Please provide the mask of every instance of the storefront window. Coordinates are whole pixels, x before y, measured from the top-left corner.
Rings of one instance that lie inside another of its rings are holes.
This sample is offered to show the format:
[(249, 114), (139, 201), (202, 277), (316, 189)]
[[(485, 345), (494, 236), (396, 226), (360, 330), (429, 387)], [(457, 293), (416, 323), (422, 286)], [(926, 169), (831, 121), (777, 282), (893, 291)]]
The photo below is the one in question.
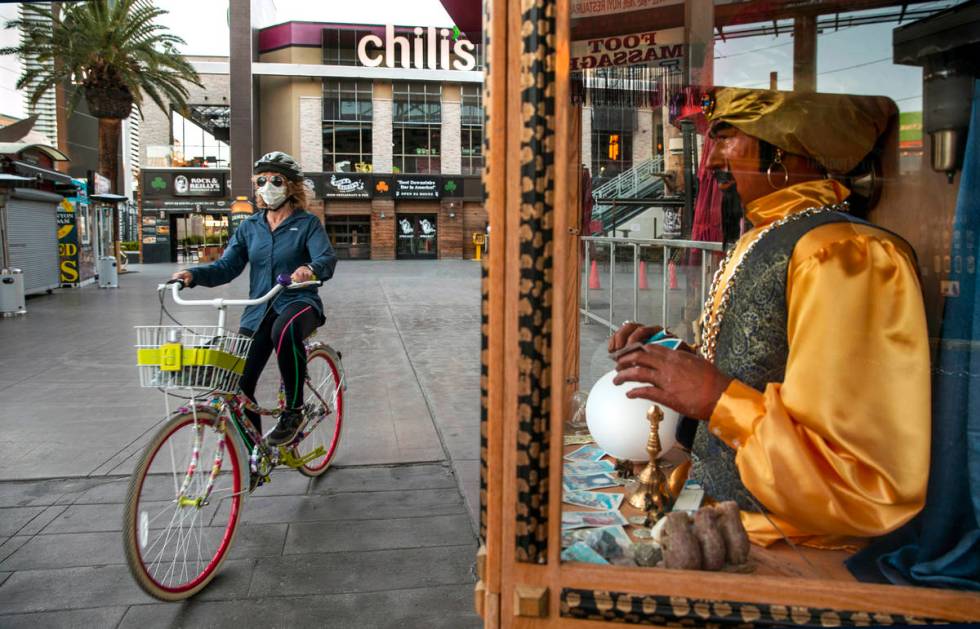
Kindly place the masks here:
[[(171, 165), (175, 167), (202, 167), (229, 168), (230, 150), (228, 143), (217, 138), (203, 126), (209, 119), (198, 121), (184, 116), (174, 110), (171, 116), (172, 120)], [(193, 111), (222, 109), (218, 107), (208, 107), (190, 106), (188, 111)]]
[(462, 174), (478, 174), (482, 172), (484, 162), (483, 155), (483, 133), (484, 113), (482, 103), (482, 85), (464, 85), (461, 89), (462, 112), (461, 119), (462, 161)]
[(369, 259), (371, 250), (371, 225), (369, 216), (347, 215), (328, 215), (325, 219), (325, 228), (338, 258), (347, 259)]
[(372, 84), (368, 81), (345, 81), (325, 80), (323, 102), (323, 171), (328, 172), (370, 172), (372, 153)]
[(604, 181), (614, 177), (632, 166), (633, 148), (633, 137), (637, 115), (634, 109), (615, 107), (595, 107), (592, 112), (592, 176)]
[[(789, 3), (715, 3), (714, 15), (702, 23), (699, 55), (669, 76), (626, 60), (666, 55), (653, 41), (672, 42), (674, 35), (626, 10), (571, 23), (587, 34), (572, 44), (602, 60), (604, 51), (625, 48), (622, 67), (602, 68), (625, 84), (610, 105), (593, 106), (584, 148), (590, 149), (594, 187), (631, 168), (634, 197), (609, 224), (610, 207), (597, 202), (591, 209), (592, 235), (583, 239), (580, 298), (579, 363), (571, 375), (580, 386), (564, 431), (563, 557), (572, 561), (711, 570), (743, 568), (731, 583), (763, 576), (926, 585), (936, 588), (979, 588), (976, 514), (980, 512), (976, 483), (963, 466), (977, 458), (977, 446), (965, 442), (977, 410), (968, 401), (975, 386), (977, 298), (979, 114), (974, 40), (955, 35), (978, 21), (975, 2), (875, 3), (875, 9), (841, 12), (842, 3), (815, 1), (798, 10)], [(703, 371), (688, 374), (689, 392), (675, 387), (669, 358), (612, 359), (609, 352), (625, 345), (624, 319), (656, 327), (630, 339), (680, 351), (693, 347)], [(744, 525), (740, 562), (714, 548), (685, 565), (677, 553), (691, 524), (693, 548), (705, 549), (713, 518)], [(673, 484), (621, 475), (614, 461), (638, 474), (649, 459), (651, 401), (662, 407), (658, 465)], [(660, 510), (699, 512), (692, 520), (669, 515), (664, 529), (651, 530)], [(720, 373), (724, 380), (700, 410), (690, 405)], [(656, 239), (667, 211), (677, 218), (676, 238)], [(665, 154), (664, 166), (641, 167), (640, 153)], [(596, 82), (582, 81), (576, 107), (590, 102)], [(678, 29), (684, 25), (665, 12), (656, 18)], [(730, 515), (704, 506), (729, 501)], [(648, 387), (628, 400), (621, 387)], [(654, 591), (663, 575), (654, 575), (645, 587)], [(659, 339), (661, 327), (679, 339)]]
[(441, 169), (440, 152), (441, 130), (441, 85), (426, 83), (395, 83), (393, 87), (394, 108), (393, 117), (393, 167), (395, 172), (410, 173), (439, 173)]

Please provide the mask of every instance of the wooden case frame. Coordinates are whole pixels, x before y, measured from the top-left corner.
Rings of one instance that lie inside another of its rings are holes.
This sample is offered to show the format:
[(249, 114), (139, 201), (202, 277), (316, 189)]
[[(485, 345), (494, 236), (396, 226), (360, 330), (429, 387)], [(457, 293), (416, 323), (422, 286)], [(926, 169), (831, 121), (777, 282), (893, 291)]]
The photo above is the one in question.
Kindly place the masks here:
[(483, 97), (487, 114), (484, 185), (495, 250), (484, 262), (482, 318), (481, 539), (475, 604), (487, 627), (597, 627), (606, 622), (646, 625), (682, 624), (686, 626), (767, 625), (859, 626), (869, 624), (912, 624), (980, 619), (980, 595), (952, 591), (857, 583), (589, 565), (560, 562), (562, 426), (571, 394), (577, 388), (580, 198), (580, 111), (569, 99), (569, 0), (484, 0), (487, 78)]

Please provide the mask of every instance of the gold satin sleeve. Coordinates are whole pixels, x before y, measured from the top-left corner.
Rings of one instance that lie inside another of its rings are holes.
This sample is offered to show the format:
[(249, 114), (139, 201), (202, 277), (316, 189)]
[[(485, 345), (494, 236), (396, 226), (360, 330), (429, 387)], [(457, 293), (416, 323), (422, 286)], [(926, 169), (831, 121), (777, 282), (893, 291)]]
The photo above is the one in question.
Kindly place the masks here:
[[(709, 429), (736, 450), (736, 464), (744, 484), (769, 511), (782, 532), (803, 543), (823, 547), (848, 546), (848, 539), (877, 536), (895, 529), (912, 518), (924, 506), (929, 466), (931, 425), (928, 333), (920, 287), (913, 263), (901, 246), (880, 232), (849, 224), (830, 224), (811, 231), (796, 245), (787, 276), (789, 354), (784, 382), (769, 384), (763, 393), (734, 380), (719, 401), (709, 421)], [(766, 545), (782, 538), (763, 514), (745, 513), (742, 518), (753, 542)]]

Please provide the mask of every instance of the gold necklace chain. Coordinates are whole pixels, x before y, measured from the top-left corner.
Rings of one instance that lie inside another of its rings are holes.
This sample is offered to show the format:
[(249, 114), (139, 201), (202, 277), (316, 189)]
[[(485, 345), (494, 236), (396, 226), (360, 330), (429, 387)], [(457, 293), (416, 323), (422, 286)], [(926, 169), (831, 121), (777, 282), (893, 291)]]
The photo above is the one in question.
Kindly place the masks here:
[(701, 356), (711, 362), (715, 360), (718, 336), (723, 318), (732, 299), (737, 279), (745, 261), (756, 246), (769, 232), (791, 222), (813, 215), (829, 211), (848, 212), (848, 204), (846, 201), (839, 204), (808, 208), (780, 219), (765, 227), (746, 248), (726, 285), (718, 303), (717, 312), (715, 310), (715, 296), (724, 273), (737, 248), (732, 247), (726, 255), (714, 275), (699, 324), (701, 339), (698, 348)]

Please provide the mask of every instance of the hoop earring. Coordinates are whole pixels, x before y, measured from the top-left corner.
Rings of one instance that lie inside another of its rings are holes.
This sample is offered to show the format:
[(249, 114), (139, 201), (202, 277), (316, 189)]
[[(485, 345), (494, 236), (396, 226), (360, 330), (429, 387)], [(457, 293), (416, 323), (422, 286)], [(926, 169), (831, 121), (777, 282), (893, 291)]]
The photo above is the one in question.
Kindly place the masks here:
[[(766, 172), (767, 180), (772, 188), (776, 190), (786, 187), (789, 179), (789, 173), (782, 161), (783, 151), (777, 147), (775, 156), (772, 162), (769, 166)], [(783, 182), (781, 186), (778, 186), (773, 183), (772, 176), (774, 166), (778, 166), (782, 169), (783, 175)]]

